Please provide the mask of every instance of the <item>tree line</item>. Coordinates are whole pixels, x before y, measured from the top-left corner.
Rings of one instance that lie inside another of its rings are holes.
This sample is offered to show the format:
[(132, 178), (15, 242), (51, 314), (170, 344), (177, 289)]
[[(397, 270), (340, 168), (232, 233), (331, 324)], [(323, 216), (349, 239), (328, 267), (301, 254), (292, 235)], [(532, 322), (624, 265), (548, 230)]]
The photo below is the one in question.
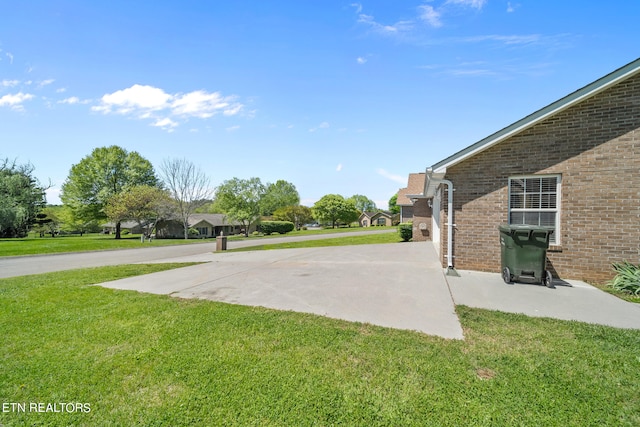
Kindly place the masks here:
[(195, 213), (223, 213), (230, 220), (241, 224), (246, 233), (263, 218), (292, 222), (298, 230), (304, 224), (315, 221), (333, 226), (355, 222), (363, 211), (377, 211), (376, 204), (365, 196), (357, 195), (347, 198), (337, 194), (327, 194), (317, 201), (312, 208), (300, 205), (300, 198), (295, 185), (284, 180), (263, 184), (259, 178), (240, 179), (234, 177), (213, 188), (207, 175), (187, 159), (165, 159), (157, 172), (149, 161), (136, 152), (130, 152), (116, 145), (97, 148), (71, 167), (69, 174), (61, 189), (62, 207), (46, 207), (45, 188), (33, 175), (33, 165), (18, 165), (5, 159), (0, 165), (0, 237), (23, 237), (33, 228), (54, 236), (61, 222), (67, 230), (82, 233), (97, 230), (101, 222), (110, 221), (115, 224), (115, 239), (121, 238), (121, 223), (127, 220), (134, 221), (151, 233), (157, 221), (169, 219), (179, 221), (182, 225), (185, 239), (189, 237), (189, 217)]

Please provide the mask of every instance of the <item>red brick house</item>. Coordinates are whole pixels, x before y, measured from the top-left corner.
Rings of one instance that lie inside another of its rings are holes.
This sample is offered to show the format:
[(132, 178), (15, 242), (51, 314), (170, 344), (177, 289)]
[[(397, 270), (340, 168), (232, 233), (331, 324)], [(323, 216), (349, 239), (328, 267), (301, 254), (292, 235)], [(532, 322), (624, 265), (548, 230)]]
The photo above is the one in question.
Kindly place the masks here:
[(423, 173), (412, 173), (409, 174), (407, 187), (400, 189), (398, 193), (396, 205), (400, 207), (400, 223), (406, 223), (411, 222), (413, 225), (412, 241), (422, 241), (431, 240), (431, 218), (432, 214), (428, 199), (422, 197), (422, 192), (424, 188), (426, 175)]
[[(638, 264), (640, 260), (640, 58), (437, 163), (427, 169), (423, 190), (417, 196), (431, 201), (433, 212), (431, 220), (432, 239), (446, 266), (453, 264), (456, 268), (500, 272), (500, 248), (498, 226), (502, 223), (522, 223), (555, 227), (548, 253), (548, 268), (557, 277), (600, 282), (610, 279), (613, 275), (610, 263), (625, 260)], [(447, 205), (451, 193), (452, 211)], [(447, 218), (453, 210), (453, 222)]]

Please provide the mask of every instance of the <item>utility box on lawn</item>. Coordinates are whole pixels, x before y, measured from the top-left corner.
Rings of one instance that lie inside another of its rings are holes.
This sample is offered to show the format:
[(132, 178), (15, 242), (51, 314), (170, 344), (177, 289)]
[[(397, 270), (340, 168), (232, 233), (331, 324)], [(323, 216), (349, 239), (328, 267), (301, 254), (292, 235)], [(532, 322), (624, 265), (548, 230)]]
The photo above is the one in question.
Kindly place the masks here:
[(222, 251), (226, 251), (227, 249), (227, 236), (221, 235), (220, 236), (216, 236), (216, 250), (217, 252)]
[(545, 227), (517, 224), (503, 224), (499, 226), (501, 250), (501, 267), (503, 280), (508, 284), (514, 281), (521, 281), (537, 283), (552, 287), (552, 274), (546, 270), (546, 254), (553, 229)]

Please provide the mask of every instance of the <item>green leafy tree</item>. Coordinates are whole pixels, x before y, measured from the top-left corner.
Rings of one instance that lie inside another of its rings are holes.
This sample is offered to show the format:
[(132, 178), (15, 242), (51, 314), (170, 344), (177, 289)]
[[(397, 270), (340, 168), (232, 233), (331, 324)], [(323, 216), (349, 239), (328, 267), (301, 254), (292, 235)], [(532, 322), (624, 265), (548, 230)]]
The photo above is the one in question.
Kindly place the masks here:
[(261, 214), (265, 216), (271, 216), (277, 210), (284, 207), (298, 205), (300, 202), (300, 198), (297, 189), (293, 184), (283, 180), (279, 180), (274, 183), (268, 183), (266, 186), (266, 190), (261, 202)]
[(349, 206), (349, 208), (345, 210), (343, 214), (340, 218), (340, 221), (345, 224), (350, 224), (354, 222), (358, 221), (359, 217), (361, 213), (357, 208), (356, 210), (355, 203), (351, 200), (346, 199), (346, 202)]
[(312, 210), (314, 218), (320, 222), (326, 223), (330, 223), (334, 229), (340, 222), (348, 224), (358, 219), (359, 214), (354, 203), (349, 201), (345, 200), (343, 196), (335, 194), (329, 194), (324, 196), (314, 204)]
[[(150, 234), (158, 220), (167, 218), (172, 216), (172, 209), (175, 203), (169, 196), (165, 190), (155, 187), (143, 185), (131, 187), (127, 190), (114, 195), (108, 201), (105, 208), (105, 212), (110, 220), (116, 222), (126, 220), (132, 220), (137, 222), (141, 229), (146, 227), (146, 233)], [(144, 242), (144, 233), (141, 237), (141, 241)]]
[(388, 203), (389, 211), (394, 214), (399, 214), (400, 212), (400, 206), (397, 206), (397, 200), (398, 194), (396, 193), (390, 198)]
[(274, 220), (284, 221), (288, 221), (292, 222), (296, 226), (296, 230), (300, 230), (301, 226), (312, 221), (313, 219), (312, 209), (306, 206), (298, 205), (296, 206), (289, 206), (278, 209), (273, 214)]
[(57, 207), (56, 215), (60, 220), (60, 230), (71, 233), (79, 233), (81, 237), (84, 233), (93, 233), (101, 231), (101, 227), (99, 221), (94, 219), (88, 219), (77, 218), (72, 210), (69, 206), (64, 205)]
[(40, 233), (40, 237), (44, 237), (44, 234), (50, 234), (52, 238), (59, 232), (60, 226), (60, 220), (57, 215), (57, 209), (50, 207), (45, 207), (36, 215), (36, 219), (34, 223), (34, 229)]
[(0, 237), (22, 237), (26, 236), (38, 213), (45, 206), (45, 189), (32, 174), (34, 169), (31, 164), (18, 165), (15, 160), (4, 159), (0, 161)]
[(347, 199), (353, 202), (356, 209), (361, 212), (373, 212), (377, 211), (377, 208), (375, 202), (363, 195), (358, 195), (356, 194)]
[(183, 226), (185, 240), (189, 238), (189, 218), (198, 208), (203, 206), (210, 200), (212, 191), (209, 179), (198, 167), (191, 162), (185, 159), (173, 159), (164, 161), (161, 167), (162, 175), (165, 184), (176, 203), (177, 210), (177, 214), (181, 221)]
[[(136, 152), (129, 152), (119, 146), (109, 146), (95, 149), (78, 163), (72, 166), (70, 173), (62, 188), (61, 199), (73, 212), (74, 217), (78, 221), (97, 221), (106, 219), (105, 206), (110, 198), (137, 185), (144, 185), (157, 186), (158, 182), (155, 172), (151, 163)], [(121, 239), (119, 220), (116, 224), (116, 239)]]
[(248, 236), (249, 228), (258, 222), (261, 212), (261, 201), (266, 191), (266, 189), (259, 178), (239, 179), (234, 177), (233, 179), (225, 181), (216, 189), (215, 198), (218, 207), (223, 210), (229, 219), (240, 222), (244, 228), (245, 235)]

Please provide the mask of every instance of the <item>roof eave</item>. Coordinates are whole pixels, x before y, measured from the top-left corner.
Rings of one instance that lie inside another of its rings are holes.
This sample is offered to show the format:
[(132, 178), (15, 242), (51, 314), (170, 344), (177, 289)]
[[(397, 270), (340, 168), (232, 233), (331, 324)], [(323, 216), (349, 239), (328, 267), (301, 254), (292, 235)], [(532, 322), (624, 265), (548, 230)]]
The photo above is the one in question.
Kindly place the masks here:
[(443, 171), (436, 172), (431, 168), (427, 168), (426, 173), (425, 186), (424, 190), (424, 194), (426, 198), (431, 198), (435, 197), (436, 192), (438, 188), (441, 184), (446, 174), (446, 166)]
[(435, 164), (431, 168), (434, 174), (445, 174), (447, 167), (454, 165), (485, 150), (557, 113), (569, 108), (578, 103), (601, 92), (636, 73), (640, 72), (640, 58), (605, 76), (535, 112), (514, 123)]

